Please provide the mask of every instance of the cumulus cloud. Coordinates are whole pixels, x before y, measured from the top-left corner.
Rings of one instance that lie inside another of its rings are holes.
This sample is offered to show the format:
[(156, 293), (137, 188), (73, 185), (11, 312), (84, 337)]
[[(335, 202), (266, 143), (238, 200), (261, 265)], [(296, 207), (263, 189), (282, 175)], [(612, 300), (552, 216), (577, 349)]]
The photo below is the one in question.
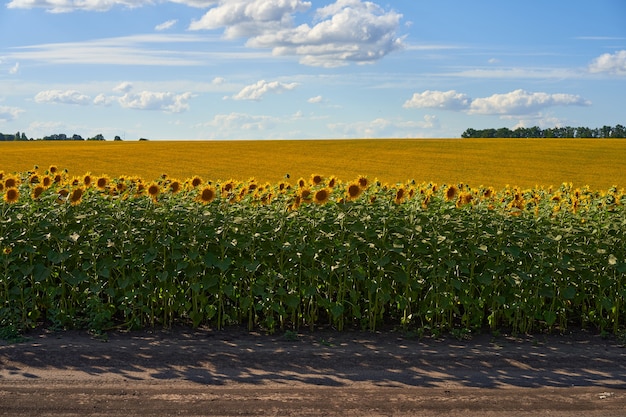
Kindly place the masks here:
[(246, 86), (238, 93), (231, 97), (235, 100), (252, 100), (259, 101), (268, 93), (280, 93), (295, 89), (298, 85), (298, 83), (282, 83), (277, 81), (269, 82), (261, 80), (256, 83)]
[(19, 63), (15, 63), (15, 65), (9, 69), (9, 74), (13, 75), (18, 73), (19, 71)]
[(18, 108), (5, 106), (0, 106), (0, 121), (10, 121), (14, 120), (18, 118), (19, 114), (24, 112), (23, 110)]
[(620, 75), (626, 75), (626, 50), (622, 50), (611, 54), (604, 54), (593, 60), (589, 67), (589, 71), (593, 73), (606, 73)]
[(307, 100), (308, 103), (315, 104), (320, 103), (323, 101), (323, 97), (321, 95), (317, 95), (319, 96), (312, 97)]
[(179, 21), (175, 19), (171, 20), (169, 20), (160, 24), (156, 26), (155, 25), (155, 30), (158, 31), (163, 31), (171, 28)]
[(405, 108), (434, 108), (450, 110), (463, 110), (469, 107), (471, 99), (465, 94), (459, 93), (454, 90), (445, 91), (435, 91), (427, 90), (421, 93), (414, 93), (413, 97), (405, 102), (403, 106)]
[(312, 2), (300, 0), (220, 0), (219, 4), (207, 12), (202, 18), (191, 23), (189, 30), (210, 30), (224, 28), (225, 38), (248, 38), (246, 45), (253, 48), (270, 49), (275, 56), (300, 56), (300, 62), (306, 65), (328, 67), (344, 66), (350, 62), (363, 63), (371, 63), (402, 47), (402, 41), (396, 35), (402, 15), (394, 11), (387, 11), (373, 2), (358, 0), (339, 0), (316, 10), (312, 24), (305, 23), (298, 26), (294, 26), (294, 15), (309, 10)]
[(161, 92), (143, 91), (138, 93), (128, 92), (118, 99), (119, 104), (124, 108), (128, 108), (142, 110), (160, 110), (173, 113), (177, 113), (185, 111), (189, 109), (188, 100), (192, 97), (192, 93), (188, 92), (177, 94), (169, 92)]
[(274, 31), (284, 27), (293, 26), (293, 14), (297, 12), (306, 12), (311, 6), (311, 2), (299, 0), (221, 0), (217, 6), (211, 9), (200, 19), (192, 22), (189, 27), (190, 30), (210, 30), (225, 27), (225, 37), (230, 39), (253, 36), (268, 31)]
[(68, 90), (64, 91), (60, 90), (46, 90), (38, 93), (34, 98), (35, 102), (40, 103), (72, 104), (83, 105), (87, 105), (91, 103), (91, 98), (87, 95), (75, 90)]
[(116, 92), (126, 93), (132, 90), (133, 86), (132, 83), (128, 82), (122, 82), (112, 89)]
[(221, 114), (215, 115), (213, 119), (205, 125), (227, 131), (239, 129), (249, 131), (260, 131), (269, 129), (275, 126), (276, 119), (270, 116), (260, 115), (253, 115), (242, 113), (233, 112), (229, 114)]
[(552, 94), (541, 92), (530, 93), (519, 89), (505, 94), (495, 94), (489, 97), (476, 99), (472, 101), (469, 111), (470, 114), (476, 114), (519, 115), (535, 113), (544, 108), (555, 106), (568, 106), (572, 105), (587, 106), (591, 103), (577, 95), (565, 94), (560, 93)]
[(472, 99), (468, 95), (459, 93), (454, 90), (445, 91), (432, 91), (428, 90), (422, 93), (415, 93), (412, 98), (403, 103), (405, 108), (426, 108), (459, 111), (465, 111), (469, 114), (500, 115), (520, 115), (537, 113), (542, 109), (555, 106), (568, 106), (572, 105), (587, 106), (592, 103), (577, 95), (557, 93), (553, 94), (542, 92), (530, 92), (520, 89), (505, 94), (495, 94), (489, 97)]
[(108, 96), (102, 93), (100, 94), (99, 94), (94, 98), (93, 103), (94, 105), (107, 106), (111, 105), (112, 103), (116, 98), (117, 97)]
[(272, 49), (273, 55), (288, 55), (299, 56), (302, 64), (314, 66), (333, 67), (344, 65), (350, 62), (363, 63), (371, 63), (402, 47), (402, 41), (396, 35), (402, 15), (393, 11), (386, 11), (375, 3), (361, 0), (339, 0), (316, 11), (316, 24), (312, 26), (305, 24), (299, 26), (266, 33), (250, 38), (246, 44), (251, 47)]

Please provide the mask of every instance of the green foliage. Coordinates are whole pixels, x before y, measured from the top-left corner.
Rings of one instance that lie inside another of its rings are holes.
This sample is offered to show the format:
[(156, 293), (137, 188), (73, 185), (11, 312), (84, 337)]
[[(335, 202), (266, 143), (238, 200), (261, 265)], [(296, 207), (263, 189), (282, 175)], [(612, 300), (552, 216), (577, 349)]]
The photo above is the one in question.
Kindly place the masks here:
[[(419, 334), (449, 332), (461, 338), (486, 327), (523, 333), (579, 326), (618, 333), (626, 320), (626, 217), (624, 192), (613, 189), (603, 193), (563, 186), (556, 190), (472, 189), (468, 186), (438, 187), (431, 184), (370, 185), (351, 202), (345, 185), (336, 185), (329, 201), (316, 204), (296, 187), (267, 186), (264, 191), (245, 183), (204, 203), (198, 200), (199, 190), (191, 187), (177, 193), (162, 191), (156, 198), (140, 192), (119, 195), (87, 187), (81, 199), (73, 204), (59, 197), (61, 185), (52, 185), (35, 198), (29, 191), (33, 186), (23, 175), (19, 201), (0, 201), (0, 329), (24, 329), (44, 323), (48, 326), (82, 328), (100, 332), (119, 327), (170, 326), (175, 323), (220, 327), (236, 324), (273, 331), (327, 325), (340, 329), (351, 327), (374, 330), (391, 324)], [(312, 195), (326, 184), (311, 186)]]

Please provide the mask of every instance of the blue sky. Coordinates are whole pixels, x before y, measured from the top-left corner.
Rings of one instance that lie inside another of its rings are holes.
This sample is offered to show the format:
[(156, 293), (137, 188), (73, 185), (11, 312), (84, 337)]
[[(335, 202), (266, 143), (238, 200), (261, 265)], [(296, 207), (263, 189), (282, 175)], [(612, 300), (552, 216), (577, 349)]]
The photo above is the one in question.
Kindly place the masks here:
[(109, 140), (118, 135), (127, 139), (262, 139), (459, 137), (466, 128), (588, 126), (626, 124), (626, 0), (475, 0), (410, 0), (393, 2), (354, 0), (12, 0), (0, 2), (0, 133), (24, 132), (34, 138), (54, 133), (79, 134), (86, 138), (100, 133)]

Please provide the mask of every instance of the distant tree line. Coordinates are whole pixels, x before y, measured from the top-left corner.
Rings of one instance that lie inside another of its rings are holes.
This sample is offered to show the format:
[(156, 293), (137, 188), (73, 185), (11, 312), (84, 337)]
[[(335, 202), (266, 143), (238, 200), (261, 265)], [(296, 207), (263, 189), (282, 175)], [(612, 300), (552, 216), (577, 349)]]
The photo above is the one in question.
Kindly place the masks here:
[[(91, 137), (84, 139), (81, 135), (75, 134), (71, 136), (62, 133), (60, 134), (54, 134), (40, 138), (36, 139), (32, 138), (28, 138), (26, 134), (18, 131), (16, 134), (6, 134), (0, 133), (0, 141), (25, 141), (34, 140), (57, 141), (82, 141), (86, 140), (91, 141), (102, 141), (106, 140), (102, 134), (98, 134), (93, 137)], [(115, 136), (113, 141), (120, 141), (122, 140), (119, 136)]]
[(460, 136), (463, 138), (626, 138), (626, 128), (619, 124), (614, 127), (610, 126), (604, 126), (600, 128), (576, 127), (572, 127), (568, 126), (542, 129), (536, 126), (528, 128), (520, 127), (513, 130), (505, 127), (496, 129), (492, 128), (488, 129), (475, 129), (469, 128)]

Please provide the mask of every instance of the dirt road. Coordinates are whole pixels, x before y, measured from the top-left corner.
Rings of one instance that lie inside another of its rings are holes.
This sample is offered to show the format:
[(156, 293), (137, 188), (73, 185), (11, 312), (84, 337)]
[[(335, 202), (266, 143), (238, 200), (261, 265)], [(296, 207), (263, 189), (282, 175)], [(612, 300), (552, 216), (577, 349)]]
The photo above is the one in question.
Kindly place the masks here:
[(320, 331), (274, 335), (265, 335), (233, 329), (223, 331), (177, 329), (110, 334), (105, 341), (83, 332), (51, 332), (40, 330), (27, 335), (28, 341), (12, 344), (0, 341), (0, 416), (190, 416), (279, 415), (372, 416), (377, 415), (422, 416), (622, 416), (626, 415), (626, 350), (616, 341), (580, 332), (566, 336), (547, 335), (516, 337), (480, 335), (467, 340), (410, 338), (394, 332), (373, 333)]

